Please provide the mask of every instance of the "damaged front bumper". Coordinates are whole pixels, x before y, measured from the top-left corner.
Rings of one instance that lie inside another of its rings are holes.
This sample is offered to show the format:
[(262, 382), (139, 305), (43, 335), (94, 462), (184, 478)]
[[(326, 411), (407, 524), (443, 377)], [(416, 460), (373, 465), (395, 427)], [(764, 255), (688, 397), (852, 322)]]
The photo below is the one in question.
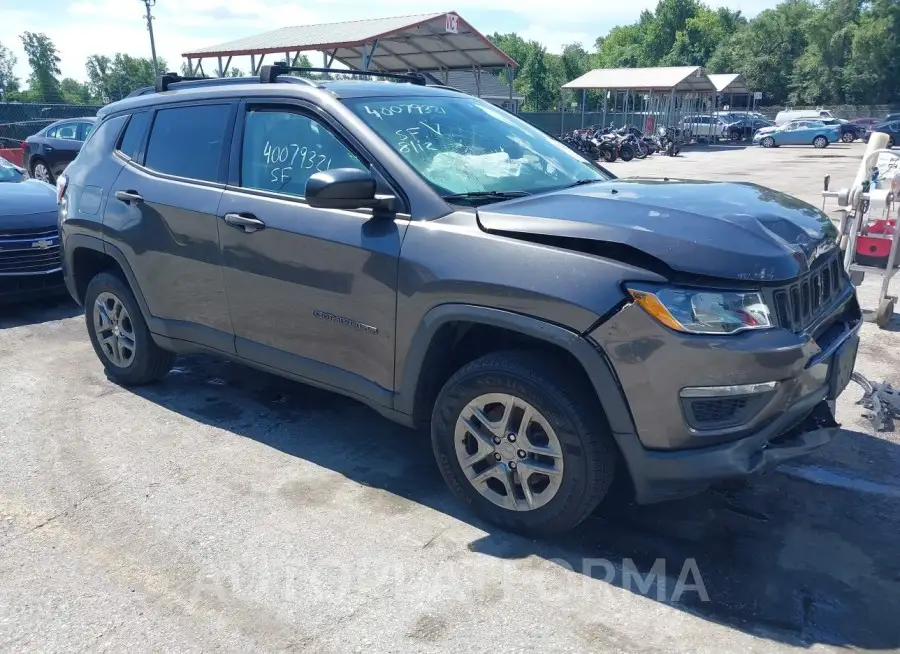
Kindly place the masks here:
[(849, 383), (857, 355), (861, 314), (852, 288), (848, 288), (808, 332), (796, 333), (781, 328), (726, 337), (679, 334), (662, 326), (639, 307), (629, 305), (589, 335), (606, 354), (627, 401), (635, 429), (635, 436), (615, 434), (633, 482), (638, 503), (650, 503), (697, 493), (718, 481), (766, 473), (785, 461), (804, 456), (828, 443), (840, 431), (833, 414), (834, 401)]
[(633, 474), (636, 502), (643, 504), (679, 498), (703, 491), (715, 482), (769, 472), (782, 463), (807, 455), (830, 442), (840, 430), (826, 398), (828, 392), (824, 389), (798, 402), (788, 413), (759, 433), (728, 444), (694, 450), (666, 451), (643, 450), (638, 460), (631, 460), (639, 474)]

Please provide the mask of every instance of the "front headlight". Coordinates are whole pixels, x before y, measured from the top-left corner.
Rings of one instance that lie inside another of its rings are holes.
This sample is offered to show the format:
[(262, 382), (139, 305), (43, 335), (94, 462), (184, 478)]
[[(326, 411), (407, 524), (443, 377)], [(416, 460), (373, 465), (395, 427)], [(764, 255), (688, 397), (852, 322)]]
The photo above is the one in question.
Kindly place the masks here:
[(774, 327), (771, 313), (759, 291), (720, 291), (667, 287), (655, 288), (643, 286), (626, 288), (635, 302), (662, 324), (680, 332), (699, 334), (730, 334), (746, 330), (766, 329)]

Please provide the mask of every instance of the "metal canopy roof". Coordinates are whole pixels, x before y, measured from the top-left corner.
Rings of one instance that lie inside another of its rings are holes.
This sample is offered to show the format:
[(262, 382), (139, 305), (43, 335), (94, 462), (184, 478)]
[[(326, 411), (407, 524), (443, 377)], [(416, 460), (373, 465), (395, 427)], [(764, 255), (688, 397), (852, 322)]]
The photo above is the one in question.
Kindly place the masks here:
[(470, 70), (461, 70), (449, 71), (446, 77), (439, 71), (430, 71), (426, 70), (420, 71), (427, 74), (440, 84), (446, 84), (470, 95), (488, 99), (500, 99), (505, 100), (510, 99), (522, 101), (525, 97), (517, 92), (510, 92), (510, 86), (496, 76), (486, 72), (481, 75), (479, 79), (475, 71)]
[(491, 43), (487, 38), (454, 12), (443, 12), (337, 23), (286, 27), (220, 44), (183, 53), (183, 57), (193, 59), (274, 53), (283, 54), (306, 51), (322, 51), (349, 67), (393, 72), (412, 70), (442, 70), (517, 67), (517, 63)]
[(562, 86), (567, 89), (597, 89), (647, 91), (715, 92), (716, 88), (702, 67), (689, 67), (622, 68), (616, 69), (595, 69)]
[(716, 88), (717, 92), (722, 93), (729, 93), (746, 94), (751, 92), (743, 77), (739, 74), (711, 74), (707, 76), (712, 81)]

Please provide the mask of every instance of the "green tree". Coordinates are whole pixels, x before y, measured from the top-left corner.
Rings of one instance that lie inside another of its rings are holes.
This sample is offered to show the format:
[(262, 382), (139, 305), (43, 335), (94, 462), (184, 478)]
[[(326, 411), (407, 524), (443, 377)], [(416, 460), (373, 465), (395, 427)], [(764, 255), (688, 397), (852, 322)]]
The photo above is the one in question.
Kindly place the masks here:
[(57, 50), (51, 39), (45, 34), (25, 31), (20, 37), (31, 71), (28, 80), (28, 95), (33, 101), (44, 102), (60, 102), (62, 98), (60, 88), (60, 83), (57, 77), (61, 72), (59, 65), (61, 61)]
[(19, 82), (14, 73), (15, 66), (18, 60), (9, 48), (0, 43), (0, 94), (5, 100), (11, 94), (19, 91)]
[[(86, 61), (86, 71), (88, 79), (88, 85), (93, 96), (104, 102), (110, 102), (119, 100), (138, 88), (154, 85), (156, 78), (152, 60), (148, 58), (136, 57), (121, 53), (117, 53), (111, 58), (104, 55), (90, 55)], [(164, 59), (158, 58), (160, 70), (167, 70), (167, 65)]]
[(67, 104), (75, 104), (88, 105), (96, 103), (96, 99), (92, 95), (91, 89), (89, 84), (79, 82), (71, 78), (65, 78), (60, 82), (61, 100)]

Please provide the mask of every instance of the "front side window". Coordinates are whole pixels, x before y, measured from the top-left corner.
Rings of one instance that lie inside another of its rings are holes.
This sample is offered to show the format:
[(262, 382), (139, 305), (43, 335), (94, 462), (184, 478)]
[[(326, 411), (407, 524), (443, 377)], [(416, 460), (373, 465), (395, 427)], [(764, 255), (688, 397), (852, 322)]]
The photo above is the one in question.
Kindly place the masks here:
[(457, 95), (435, 96), (344, 99), (345, 104), (372, 129), (442, 196), (477, 193), (534, 193), (562, 188), (587, 181), (601, 181), (609, 179), (608, 175), (561, 143), (526, 122), (496, 106), (474, 97)]
[(217, 181), (231, 106), (226, 104), (173, 107), (157, 111), (150, 133), (144, 165), (152, 170), (175, 176), (204, 181)]
[(338, 168), (368, 169), (357, 156), (322, 123), (302, 113), (290, 110), (265, 108), (250, 110), (246, 113), (242, 148), (241, 187), (288, 194), (300, 197), (305, 195), (306, 183), (312, 174)]

